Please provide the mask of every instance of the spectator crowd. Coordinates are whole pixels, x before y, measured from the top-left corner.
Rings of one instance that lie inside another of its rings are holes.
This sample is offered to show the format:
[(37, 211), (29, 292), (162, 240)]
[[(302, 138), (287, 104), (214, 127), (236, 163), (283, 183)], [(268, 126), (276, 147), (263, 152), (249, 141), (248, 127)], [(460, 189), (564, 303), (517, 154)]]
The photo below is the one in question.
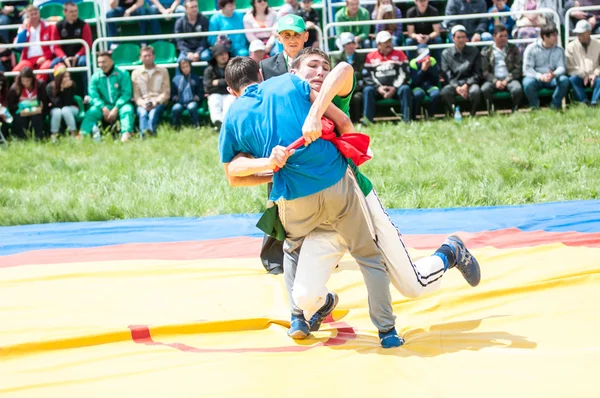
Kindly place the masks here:
[[(27, 1), (0, 2), (0, 25), (21, 25), (16, 32), (9, 29), (0, 30), (0, 42), (18, 44), (33, 43), (16, 49), (0, 48), (0, 120), (4, 137), (26, 138), (28, 130), (35, 137), (56, 139), (63, 132), (78, 138), (89, 136), (100, 138), (104, 127), (110, 127), (119, 133), (122, 141), (128, 141), (137, 132), (141, 137), (156, 135), (159, 123), (167, 117), (177, 129), (187, 117), (193, 126), (200, 126), (203, 111), (217, 131), (235, 98), (228, 92), (224, 72), (229, 60), (237, 56), (247, 56), (259, 63), (264, 79), (288, 72), (294, 59), (304, 47), (320, 47), (322, 14), (313, 1), (279, 0), (280, 7), (271, 7), (268, 0), (237, 0), (248, 7), (241, 11), (236, 8), (236, 0), (217, 0), (213, 12), (200, 11), (210, 0), (106, 0), (106, 35), (115, 39), (125, 25), (109, 18), (161, 15), (161, 17), (132, 21), (140, 34), (176, 33), (171, 45), (177, 49), (171, 62), (177, 67), (169, 71), (158, 59), (157, 48), (151, 40), (140, 40), (139, 59), (131, 73), (116, 60), (120, 41), (112, 38), (107, 51), (98, 52), (95, 72), (89, 80), (82, 74), (69, 73), (69, 68), (86, 66), (88, 55), (82, 43), (43, 44), (47, 41), (79, 39), (92, 46), (94, 29), (78, 15), (81, 1)], [(561, 48), (553, 14), (537, 10), (546, 9), (557, 10), (553, 0), (515, 0), (509, 5), (506, 0), (448, 0), (441, 11), (428, 0), (416, 0), (412, 3), (378, 0), (363, 4), (357, 0), (336, 3), (335, 22), (350, 23), (335, 29), (335, 37), (325, 38), (335, 50), (331, 57), (332, 66), (345, 61), (354, 67), (356, 84), (349, 108), (352, 122), (374, 123), (383, 107), (399, 109), (401, 119), (406, 123), (428, 115), (453, 115), (459, 106), (474, 116), (478, 111), (494, 111), (496, 102), (506, 98), (512, 112), (527, 104), (535, 110), (546, 96), (552, 109), (561, 109), (566, 100), (597, 106), (600, 95), (600, 43), (591, 36), (600, 32), (599, 11), (570, 13), (571, 32), (577, 38)], [(62, 15), (44, 19), (39, 11), (53, 3), (61, 3)], [(568, 1), (564, 9), (600, 4), (600, 0)], [(439, 17), (435, 20), (401, 22), (396, 19)], [(530, 43), (511, 44), (509, 39), (531, 39)], [(4, 72), (17, 72), (12, 85)], [(211, 35), (193, 36), (189, 33), (218, 32)], [(399, 50), (399, 46), (412, 46), (408, 51)], [(479, 13), (477, 18), (459, 16)]]

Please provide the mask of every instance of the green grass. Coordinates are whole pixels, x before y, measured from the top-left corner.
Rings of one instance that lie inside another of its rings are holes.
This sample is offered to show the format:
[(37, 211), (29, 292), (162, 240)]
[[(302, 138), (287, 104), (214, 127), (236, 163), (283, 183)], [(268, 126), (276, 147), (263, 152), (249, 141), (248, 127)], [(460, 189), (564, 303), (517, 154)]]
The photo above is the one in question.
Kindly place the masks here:
[[(422, 122), (410, 124), (377, 124), (365, 131), (371, 135), (374, 158), (361, 169), (371, 178), (387, 208), (415, 208), (504, 205), (598, 198), (600, 190), (600, 135), (597, 109), (577, 107), (564, 114), (545, 111), (507, 116), (466, 118), (460, 126), (451, 121)], [(211, 129), (174, 131), (162, 125), (158, 138), (124, 144), (113, 140), (77, 142), (64, 138), (59, 144), (26, 142), (11, 143), (8, 148), (0, 148), (0, 225), (154, 217), (201, 216), (228, 213), (252, 213), (264, 210), (266, 187), (232, 188), (226, 183), (222, 167), (218, 160), (217, 135)]]

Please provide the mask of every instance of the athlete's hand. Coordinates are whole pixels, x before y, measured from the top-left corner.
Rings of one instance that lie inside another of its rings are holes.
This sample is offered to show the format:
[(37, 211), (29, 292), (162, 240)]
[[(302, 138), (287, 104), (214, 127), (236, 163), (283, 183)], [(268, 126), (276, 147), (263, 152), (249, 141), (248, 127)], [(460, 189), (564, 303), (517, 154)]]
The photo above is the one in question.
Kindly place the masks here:
[(305, 146), (307, 146), (321, 137), (322, 133), (322, 127), (321, 120), (313, 117), (309, 115), (306, 119), (303, 126), (302, 130), (302, 134), (305, 140)]
[(271, 155), (269, 156), (269, 160), (270, 168), (274, 170), (279, 169), (284, 167), (288, 159), (295, 151), (294, 149), (288, 150), (283, 146), (278, 145), (272, 149)]

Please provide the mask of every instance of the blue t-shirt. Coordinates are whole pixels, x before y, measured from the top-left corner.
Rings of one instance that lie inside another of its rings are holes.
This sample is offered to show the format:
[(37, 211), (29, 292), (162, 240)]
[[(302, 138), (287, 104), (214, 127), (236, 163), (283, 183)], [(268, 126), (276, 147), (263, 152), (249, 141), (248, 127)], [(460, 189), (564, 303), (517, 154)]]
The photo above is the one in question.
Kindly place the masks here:
[[(237, 11), (235, 11), (232, 16), (228, 18), (220, 12), (214, 14), (209, 21), (209, 31), (218, 31), (237, 30), (244, 29), (243, 14)], [(242, 50), (248, 50), (248, 43), (245, 34), (241, 33), (242, 34), (230, 34), (226, 36), (231, 40), (231, 48), (234, 55), (248, 55), (246, 54), (237, 54)], [(217, 35), (208, 36), (209, 45), (213, 46), (216, 42), (218, 36)]]
[[(243, 95), (234, 102), (229, 109), (220, 133), (219, 142), (219, 150), (222, 163), (230, 163), (239, 152), (247, 153), (258, 159), (269, 157), (273, 148), (278, 145), (287, 146), (302, 136), (302, 127), (311, 107), (309, 84), (292, 74), (284, 74), (261, 83), (247, 87)], [(273, 187), (269, 199), (273, 200), (284, 199), (291, 200), (310, 195), (332, 186), (342, 178), (348, 166), (347, 161), (330, 141), (319, 139), (307, 146), (297, 149), (280, 171), (274, 174)]]

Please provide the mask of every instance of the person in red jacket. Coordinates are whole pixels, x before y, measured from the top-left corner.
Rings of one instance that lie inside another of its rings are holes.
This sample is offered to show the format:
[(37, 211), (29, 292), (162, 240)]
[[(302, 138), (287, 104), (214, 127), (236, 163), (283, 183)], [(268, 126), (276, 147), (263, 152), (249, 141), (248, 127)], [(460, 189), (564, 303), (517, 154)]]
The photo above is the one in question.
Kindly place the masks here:
[[(92, 43), (92, 32), (89, 24), (82, 20), (78, 16), (78, 7), (74, 2), (70, 1), (63, 4), (64, 19), (56, 23), (53, 33), (52, 40), (60, 40), (83, 39), (91, 49)], [(68, 67), (86, 66), (86, 48), (81, 44), (73, 43), (75, 44), (54, 45), (54, 54), (56, 57), (52, 62), (51, 68), (62, 61)]]
[[(39, 11), (37, 7), (31, 5), (26, 8), (27, 18), (27, 22), (18, 33), (16, 43), (30, 43), (48, 41), (52, 40), (54, 28), (41, 20)], [(22, 51), (21, 60), (13, 69), (13, 71), (20, 71), (26, 67), (36, 70), (49, 69), (54, 57), (51, 46), (32, 46), (28, 47), (24, 47)], [(49, 74), (37, 75), (37, 79), (46, 82), (49, 76)]]

